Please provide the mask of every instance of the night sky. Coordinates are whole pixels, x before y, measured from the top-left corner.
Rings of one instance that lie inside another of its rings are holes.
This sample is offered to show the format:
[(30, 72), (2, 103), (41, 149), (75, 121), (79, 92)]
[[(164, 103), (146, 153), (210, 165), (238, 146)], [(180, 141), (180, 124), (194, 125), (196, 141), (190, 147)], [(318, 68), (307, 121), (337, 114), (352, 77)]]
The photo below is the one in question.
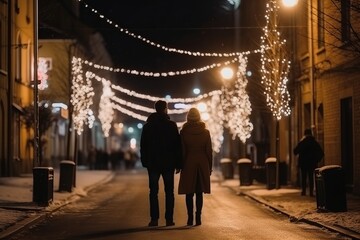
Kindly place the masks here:
[[(162, 0), (146, 0), (130, 1), (108, 0), (104, 1), (94, 0), (86, 0), (85, 2), (105, 16), (123, 27), (152, 41), (168, 47), (193, 51), (208, 52), (235, 52), (234, 35), (234, 11), (227, 0), (184, 0), (180, 1)], [(206, 57), (193, 57), (176, 53), (170, 53), (128, 36), (100, 19), (86, 9), (81, 9), (81, 17), (93, 27), (102, 33), (111, 56), (115, 67), (121, 67), (152, 72), (163, 72), (196, 68), (208, 65), (217, 62), (224, 62), (226, 58)], [(177, 77), (157, 78), (134, 76), (127, 74), (119, 74), (117, 80), (118, 84), (139, 92), (151, 94), (162, 97), (168, 94), (174, 97), (193, 97), (192, 88), (199, 87), (203, 93), (220, 88), (219, 69), (215, 69), (200, 73), (190, 74)]]

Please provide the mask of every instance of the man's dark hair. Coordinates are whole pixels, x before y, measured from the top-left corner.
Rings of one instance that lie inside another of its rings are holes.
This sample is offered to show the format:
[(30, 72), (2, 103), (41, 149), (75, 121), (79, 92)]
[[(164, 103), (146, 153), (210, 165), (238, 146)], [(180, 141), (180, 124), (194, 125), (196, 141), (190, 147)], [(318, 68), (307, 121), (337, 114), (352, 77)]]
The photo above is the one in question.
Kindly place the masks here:
[(311, 129), (305, 129), (304, 134), (304, 135), (308, 136), (312, 136), (312, 132)]
[(157, 100), (159, 101), (155, 102), (155, 109), (157, 113), (164, 113), (164, 112), (167, 107), (167, 102), (166, 102), (162, 100)]

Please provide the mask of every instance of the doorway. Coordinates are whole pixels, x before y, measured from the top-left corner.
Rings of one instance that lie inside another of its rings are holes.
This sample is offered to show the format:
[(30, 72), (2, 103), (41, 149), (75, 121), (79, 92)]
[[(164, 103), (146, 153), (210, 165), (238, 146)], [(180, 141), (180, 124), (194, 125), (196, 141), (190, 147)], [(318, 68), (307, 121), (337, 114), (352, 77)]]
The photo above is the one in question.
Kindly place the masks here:
[(345, 181), (347, 189), (351, 190), (353, 186), (353, 148), (353, 123), (352, 96), (347, 98), (341, 99), (341, 156), (341, 164), (344, 171), (345, 177)]

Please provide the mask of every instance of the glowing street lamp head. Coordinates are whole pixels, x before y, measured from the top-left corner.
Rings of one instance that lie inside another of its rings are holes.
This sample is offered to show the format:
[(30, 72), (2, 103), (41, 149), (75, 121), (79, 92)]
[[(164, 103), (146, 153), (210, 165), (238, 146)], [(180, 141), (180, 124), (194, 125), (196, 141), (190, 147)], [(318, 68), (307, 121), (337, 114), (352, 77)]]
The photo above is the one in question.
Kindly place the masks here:
[(282, 0), (283, 5), (286, 7), (293, 7), (297, 5), (298, 4), (298, 0)]
[(200, 94), (200, 89), (198, 88), (194, 88), (193, 91), (193, 93), (197, 95)]
[(225, 68), (222, 68), (220, 73), (221, 73), (222, 78), (226, 80), (229, 80), (233, 78), (234, 73), (232, 69), (233, 68), (227, 67), (223, 67)]

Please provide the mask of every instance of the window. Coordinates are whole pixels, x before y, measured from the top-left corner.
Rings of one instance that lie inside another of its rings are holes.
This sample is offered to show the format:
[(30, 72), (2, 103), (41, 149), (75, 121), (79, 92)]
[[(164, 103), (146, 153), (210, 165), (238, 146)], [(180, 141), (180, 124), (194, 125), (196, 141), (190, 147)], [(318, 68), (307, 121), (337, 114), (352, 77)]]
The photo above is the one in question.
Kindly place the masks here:
[(8, 19), (7, 13), (8, 5), (2, 2), (0, 2), (0, 71), (5, 73), (7, 68), (7, 51), (8, 47), (7, 40), (8, 36), (7, 27), (7, 17)]
[(317, 2), (318, 8), (317, 12), (318, 24), (317, 28), (318, 40), (318, 48), (320, 48), (324, 47), (324, 32), (325, 28), (324, 21), (324, 0), (318, 0)]
[(15, 67), (15, 80), (21, 82), (21, 77), (22, 55), (22, 44), (20, 34), (19, 34), (17, 39), (16, 50), (15, 49), (16, 53), (15, 58), (16, 62)]
[(13, 127), (13, 148), (13, 158), (18, 161), (20, 160), (20, 123), (20, 115), (18, 111), (15, 111), (13, 112), (15, 121)]
[(344, 42), (346, 42), (350, 40), (350, 0), (341, 0), (341, 40)]
[(303, 124), (304, 129), (310, 129), (312, 128), (311, 117), (312, 117), (311, 110), (311, 103), (305, 103), (303, 107), (304, 107), (303, 112), (304, 110), (303, 114), (304, 114), (303, 118), (304, 124), (303, 122), (304, 126)]

